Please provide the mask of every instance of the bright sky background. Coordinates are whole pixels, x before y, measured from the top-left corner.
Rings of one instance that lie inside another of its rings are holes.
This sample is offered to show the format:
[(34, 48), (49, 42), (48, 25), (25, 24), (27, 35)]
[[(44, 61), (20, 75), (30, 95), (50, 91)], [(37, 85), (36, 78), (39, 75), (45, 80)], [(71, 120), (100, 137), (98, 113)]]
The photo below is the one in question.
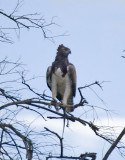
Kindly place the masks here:
[[(19, 57), (23, 63), (27, 65), (26, 67), (29, 71), (29, 75), (43, 76), (37, 81), (33, 82), (31, 86), (39, 90), (41, 93), (46, 89), (46, 94), (51, 95), (51, 93), (47, 87), (46, 82), (46, 68), (55, 60), (56, 50), (59, 44), (63, 44), (71, 49), (72, 53), (69, 58), (69, 61), (75, 65), (77, 72), (77, 88), (96, 81), (102, 82), (103, 81), (109, 81), (102, 84), (103, 86), (103, 91), (94, 86), (94, 89), (97, 93), (104, 101), (105, 105), (89, 89), (83, 92), (84, 96), (90, 103), (113, 111), (111, 115), (112, 119), (112, 125), (116, 125), (125, 126), (125, 76), (124, 72), (125, 64), (125, 59), (120, 57), (125, 54), (123, 51), (125, 48), (125, 0), (53, 0), (31, 0), (24, 0), (22, 6), (17, 14), (39, 13), (49, 22), (54, 16), (54, 22), (61, 26), (56, 25), (49, 28), (53, 35), (59, 35), (65, 33), (69, 36), (56, 37), (54, 44), (48, 40), (44, 40), (42, 33), (38, 30), (33, 29), (28, 32), (26, 29), (22, 30), (19, 37), (14, 36), (15, 43), (13, 44), (0, 43), (0, 60), (6, 56), (11, 60), (16, 61)], [(70, 130), (66, 131), (67, 138), (69, 135), (69, 142), (73, 143), (74, 138), (76, 146), (75, 155), (77, 156), (85, 152), (99, 152), (97, 160), (100, 160), (104, 154), (106, 150), (105, 142), (96, 137), (90, 130), (82, 127), (78, 124), (71, 124), (72, 136)], [(0, 0), (0, 8), (4, 9), (10, 14), (15, 6), (16, 0)], [(102, 123), (108, 123), (105, 119), (109, 119), (106, 114), (101, 111), (98, 113)], [(110, 160), (120, 160), (118, 153), (113, 152), (109, 159)], [(80, 97), (78, 91), (74, 103), (78, 103)], [(80, 115), (82, 110), (77, 109), (76, 114)], [(60, 127), (59, 123), (56, 125), (60, 128)], [(117, 159), (113, 158), (117, 156)], [(104, 148), (104, 153), (102, 152)]]

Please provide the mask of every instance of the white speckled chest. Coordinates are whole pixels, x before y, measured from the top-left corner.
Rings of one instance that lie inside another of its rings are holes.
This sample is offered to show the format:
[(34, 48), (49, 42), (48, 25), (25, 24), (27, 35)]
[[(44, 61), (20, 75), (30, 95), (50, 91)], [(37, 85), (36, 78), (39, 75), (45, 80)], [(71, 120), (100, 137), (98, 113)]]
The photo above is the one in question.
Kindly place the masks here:
[[(63, 78), (62, 76), (63, 74), (60, 68), (59, 68), (54, 72), (56, 73), (52, 74), (52, 89), (54, 92), (57, 92), (61, 94), (63, 98), (64, 94), (66, 98), (67, 99), (71, 91), (71, 81), (69, 77), (68, 72), (66, 74)], [(68, 71), (68, 66), (67, 69)], [(54, 94), (56, 95), (57, 93)], [(65, 101), (65, 99), (63, 100)], [(63, 102), (65, 103), (67, 102)]]

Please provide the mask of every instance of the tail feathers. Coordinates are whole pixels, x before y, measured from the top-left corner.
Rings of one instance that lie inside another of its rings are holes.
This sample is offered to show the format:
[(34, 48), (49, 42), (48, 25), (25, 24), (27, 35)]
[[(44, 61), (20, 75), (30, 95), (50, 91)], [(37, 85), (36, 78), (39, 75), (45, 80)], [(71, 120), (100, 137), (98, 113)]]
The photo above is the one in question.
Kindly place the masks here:
[[(67, 105), (73, 105), (73, 97), (69, 97), (67, 101)], [(72, 112), (74, 109), (72, 106), (70, 107), (66, 107), (66, 112)]]
[(73, 105), (73, 97), (69, 97), (67, 101), (67, 105)]

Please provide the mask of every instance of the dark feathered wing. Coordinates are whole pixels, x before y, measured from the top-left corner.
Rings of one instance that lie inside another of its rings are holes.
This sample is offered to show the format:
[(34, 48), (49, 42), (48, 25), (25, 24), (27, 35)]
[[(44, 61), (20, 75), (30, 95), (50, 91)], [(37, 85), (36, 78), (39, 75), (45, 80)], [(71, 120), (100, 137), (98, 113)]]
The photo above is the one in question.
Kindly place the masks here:
[(75, 96), (76, 92), (76, 70), (73, 64), (69, 63), (68, 70), (68, 74), (71, 81), (71, 84), (72, 96)]
[(51, 91), (52, 81), (52, 70), (51, 72), (52, 68), (50, 65), (47, 69), (46, 75), (46, 79), (47, 85)]

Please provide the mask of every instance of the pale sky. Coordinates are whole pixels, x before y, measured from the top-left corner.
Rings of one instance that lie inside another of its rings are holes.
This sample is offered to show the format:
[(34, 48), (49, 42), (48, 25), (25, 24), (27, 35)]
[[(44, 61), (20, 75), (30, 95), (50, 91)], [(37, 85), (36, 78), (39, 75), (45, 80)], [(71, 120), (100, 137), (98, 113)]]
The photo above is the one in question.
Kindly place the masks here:
[[(94, 91), (104, 100), (103, 104), (91, 90), (87, 89), (83, 92), (84, 97), (92, 104), (101, 107), (112, 110), (111, 116), (114, 122), (113, 124), (125, 125), (125, 108), (124, 110), (125, 102), (125, 76), (124, 72), (125, 64), (125, 59), (120, 57), (125, 54), (123, 51), (125, 48), (125, 0), (52, 0), (30, 0), (24, 0), (17, 14), (40, 13), (49, 23), (54, 16), (54, 21), (57, 25), (50, 27), (48, 33), (55, 35), (59, 35), (65, 33), (68, 35), (55, 38), (55, 42), (53, 43), (48, 40), (44, 40), (42, 33), (38, 30), (33, 29), (29, 31), (22, 29), (19, 37), (15, 36), (15, 31), (10, 37), (14, 35), (13, 39), (16, 43), (10, 44), (0, 43), (0, 57), (2, 60), (6, 55), (9, 59), (14, 61), (21, 57), (21, 61), (26, 65), (26, 69), (29, 70), (29, 76), (35, 75), (38, 76), (43, 76), (35, 82), (32, 82), (32, 86), (42, 93), (46, 89), (46, 94), (51, 95), (51, 93), (47, 87), (46, 82), (46, 68), (54, 61), (57, 49), (59, 44), (63, 44), (71, 49), (72, 53), (69, 58), (69, 61), (75, 65), (77, 73), (77, 88), (96, 81), (107, 81), (101, 85), (103, 85), (103, 91), (97, 87), (94, 87)], [(70, 137), (71, 141), (75, 138), (79, 146), (77, 151), (74, 153), (87, 152), (99, 152), (97, 160), (102, 159), (102, 150), (106, 150), (106, 143), (93, 135), (87, 136), (91, 131), (85, 128), (84, 129), (78, 124), (72, 124), (71, 126), (73, 133), (73, 137)], [(0, 5), (7, 13), (11, 13), (15, 5), (16, 0), (0, 0)], [(102, 122), (109, 118), (105, 112), (98, 111), (98, 115)], [(120, 156), (115, 151), (109, 159), (110, 160), (119, 160), (113, 157)], [(84, 108), (76, 110), (74, 114), (80, 116)], [(78, 104), (80, 97), (78, 91), (74, 102)], [(88, 120), (92, 120), (91, 114), (88, 115)], [(71, 132), (67, 128), (66, 135)], [(96, 145), (100, 142), (102, 147)], [(83, 143), (81, 140), (83, 137)], [(91, 138), (91, 144), (90, 141), (90, 136)], [(0, 24), (0, 26), (4, 24)]]

